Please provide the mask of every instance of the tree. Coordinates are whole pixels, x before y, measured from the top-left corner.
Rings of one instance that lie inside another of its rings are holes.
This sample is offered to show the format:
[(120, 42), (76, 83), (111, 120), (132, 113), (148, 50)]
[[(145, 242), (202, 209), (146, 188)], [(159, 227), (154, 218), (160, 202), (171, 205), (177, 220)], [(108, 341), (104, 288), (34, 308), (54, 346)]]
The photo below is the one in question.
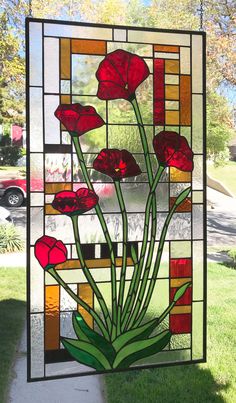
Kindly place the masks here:
[(24, 95), (24, 58), (20, 56), (19, 52), (20, 48), (19, 42), (8, 25), (6, 14), (2, 13), (0, 16), (0, 69), (1, 73), (0, 80), (0, 123), (7, 122), (13, 122), (23, 124), (24, 120), (23, 113), (24, 107), (24, 103), (23, 99)]

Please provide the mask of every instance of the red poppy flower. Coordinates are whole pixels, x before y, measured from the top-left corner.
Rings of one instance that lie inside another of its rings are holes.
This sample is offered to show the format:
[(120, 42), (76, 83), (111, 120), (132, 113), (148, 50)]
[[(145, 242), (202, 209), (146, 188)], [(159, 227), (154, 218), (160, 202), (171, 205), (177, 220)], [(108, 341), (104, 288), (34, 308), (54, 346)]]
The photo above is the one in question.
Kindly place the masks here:
[(101, 117), (96, 111), (94, 107), (90, 106), (83, 106), (78, 103), (74, 104), (65, 104), (59, 105), (54, 114), (71, 134), (75, 136), (80, 136), (89, 131), (100, 127), (105, 124), (105, 123)]
[(169, 131), (162, 131), (154, 137), (153, 142), (153, 146), (159, 163), (166, 166), (170, 166), (175, 167), (183, 171), (193, 171), (193, 153), (189, 146), (187, 141), (185, 137), (179, 135), (178, 133)]
[(42, 267), (47, 270), (48, 269), (60, 263), (66, 262), (67, 258), (67, 250), (63, 242), (52, 237), (44, 235), (36, 241), (34, 250), (35, 252), (35, 256), (39, 262)]
[(109, 176), (114, 180), (120, 180), (124, 178), (135, 176), (141, 174), (141, 171), (134, 158), (131, 153), (126, 150), (110, 149), (103, 149), (96, 158), (93, 163), (94, 169)]
[(97, 94), (98, 98), (105, 100), (118, 99), (120, 98), (132, 101), (136, 88), (149, 76), (149, 68), (143, 59), (136, 55), (126, 51), (118, 49), (118, 50), (108, 54), (100, 64), (97, 71), (96, 76), (99, 82), (99, 85)]
[(65, 214), (72, 215), (79, 215), (93, 208), (98, 202), (98, 198), (97, 194), (93, 191), (89, 189), (85, 188), (79, 188), (76, 192), (72, 191), (62, 191), (56, 194), (54, 199), (52, 203), (53, 208)]

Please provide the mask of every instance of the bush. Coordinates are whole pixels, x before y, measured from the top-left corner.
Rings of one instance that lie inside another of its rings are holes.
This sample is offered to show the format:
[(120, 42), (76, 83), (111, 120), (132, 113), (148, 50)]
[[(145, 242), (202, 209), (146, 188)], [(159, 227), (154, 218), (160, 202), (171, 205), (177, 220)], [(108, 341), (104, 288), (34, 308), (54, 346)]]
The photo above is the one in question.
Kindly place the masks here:
[(24, 250), (24, 242), (20, 234), (13, 224), (0, 224), (0, 254), (6, 253), (9, 252), (18, 252)]
[(19, 147), (15, 146), (4, 146), (6, 147), (2, 147), (0, 153), (3, 158), (2, 165), (7, 166), (16, 166), (18, 160), (22, 155), (21, 150)]
[(236, 269), (236, 248), (233, 248), (229, 250), (228, 253), (229, 257), (231, 257), (233, 261), (233, 265)]

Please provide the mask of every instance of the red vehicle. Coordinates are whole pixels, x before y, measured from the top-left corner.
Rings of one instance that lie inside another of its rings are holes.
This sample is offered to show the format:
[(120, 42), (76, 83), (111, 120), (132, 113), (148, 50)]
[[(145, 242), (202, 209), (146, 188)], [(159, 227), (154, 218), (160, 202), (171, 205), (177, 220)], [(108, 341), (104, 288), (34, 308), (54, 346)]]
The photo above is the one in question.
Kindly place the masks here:
[(18, 207), (22, 205), (24, 200), (26, 197), (26, 179), (8, 179), (10, 180), (5, 180), (1, 181), (0, 186), (0, 197), (4, 197), (5, 202), (7, 206), (12, 207)]

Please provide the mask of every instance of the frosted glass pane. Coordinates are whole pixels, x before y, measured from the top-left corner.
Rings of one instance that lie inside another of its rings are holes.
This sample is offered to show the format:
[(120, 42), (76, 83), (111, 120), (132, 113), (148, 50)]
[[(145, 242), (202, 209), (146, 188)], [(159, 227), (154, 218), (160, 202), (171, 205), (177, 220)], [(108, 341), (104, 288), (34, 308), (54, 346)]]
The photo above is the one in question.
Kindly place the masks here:
[(32, 378), (44, 377), (44, 314), (31, 314), (30, 324), (31, 344), (31, 374)]
[(192, 355), (193, 359), (202, 359), (203, 357), (203, 303), (199, 302), (194, 302), (193, 304), (192, 311), (193, 319), (192, 340), (192, 350), (193, 348)]
[(160, 32), (138, 31), (130, 29), (129, 31), (128, 29), (128, 41), (131, 42), (151, 43), (158, 44), (178, 45), (182, 45), (189, 46), (190, 44), (190, 35), (186, 34), (168, 33)]
[(44, 193), (31, 193), (30, 198), (30, 202), (31, 206), (43, 206), (44, 204)]
[(192, 98), (192, 120), (193, 118), (192, 125), (192, 148), (193, 152), (198, 153), (202, 153), (203, 151), (203, 99), (202, 95), (193, 95)]
[(180, 49), (180, 73), (183, 74), (190, 74), (190, 48), (182, 47)]
[(203, 188), (203, 159), (202, 155), (195, 155), (194, 158), (194, 164), (192, 188), (194, 190), (202, 190)]
[(108, 28), (93, 27), (83, 26), (69, 25), (57, 24), (45, 23), (44, 26), (44, 33), (46, 36), (65, 37), (75, 38), (102, 39), (111, 40), (112, 38), (112, 29)]
[(44, 98), (44, 103), (45, 125), (45, 143), (48, 144), (59, 144), (60, 142), (60, 125), (59, 121), (54, 115), (54, 113), (60, 103), (59, 96), (50, 95), (46, 95)]
[(125, 41), (126, 39), (126, 30), (118, 29), (114, 29), (114, 40), (117, 41)]
[(53, 38), (45, 38), (44, 41), (44, 82), (45, 92), (52, 93), (58, 93), (59, 91), (59, 39)]
[(42, 236), (43, 232), (43, 207), (31, 207), (30, 211), (31, 233), (31, 243), (33, 246), (35, 242)]
[(199, 300), (203, 299), (203, 242), (201, 241), (194, 241), (193, 246), (193, 300)]
[(191, 242), (189, 241), (181, 241), (175, 242), (177, 241), (172, 241), (170, 245), (171, 245), (171, 258), (191, 257)]
[(29, 44), (29, 69), (30, 85), (35, 86), (42, 86), (42, 23), (30, 22), (29, 27), (29, 33), (30, 37)]
[(42, 104), (43, 106), (42, 89), (40, 88), (30, 88), (30, 95), (29, 93), (30, 101), (30, 148), (31, 152), (38, 152), (43, 151), (43, 121)]
[(38, 261), (35, 257), (34, 254), (34, 249), (33, 246), (30, 250), (30, 254), (31, 266), (30, 273), (31, 291), (30, 296), (31, 312), (43, 312), (44, 310), (44, 272)]
[(198, 35), (193, 35), (192, 38), (192, 92), (195, 93), (202, 93), (203, 89), (203, 69), (202, 62), (203, 64), (202, 55), (202, 36)]

